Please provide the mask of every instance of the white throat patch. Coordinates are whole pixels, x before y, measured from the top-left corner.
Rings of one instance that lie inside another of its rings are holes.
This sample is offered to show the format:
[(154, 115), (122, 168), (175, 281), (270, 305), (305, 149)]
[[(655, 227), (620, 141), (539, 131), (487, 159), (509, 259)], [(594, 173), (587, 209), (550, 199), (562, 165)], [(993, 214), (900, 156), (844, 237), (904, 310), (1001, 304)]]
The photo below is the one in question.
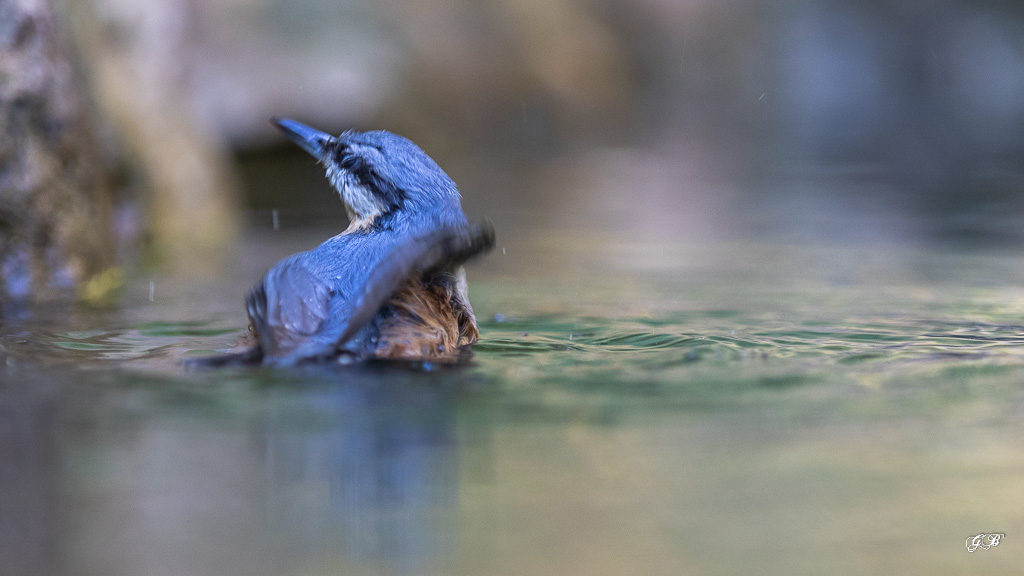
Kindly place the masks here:
[(360, 183), (354, 175), (330, 162), (327, 166), (327, 176), (333, 187), (338, 191), (346, 206), (347, 211), (352, 222), (349, 229), (365, 227), (369, 225), (375, 217), (383, 213), (387, 206), (384, 202), (366, 187)]

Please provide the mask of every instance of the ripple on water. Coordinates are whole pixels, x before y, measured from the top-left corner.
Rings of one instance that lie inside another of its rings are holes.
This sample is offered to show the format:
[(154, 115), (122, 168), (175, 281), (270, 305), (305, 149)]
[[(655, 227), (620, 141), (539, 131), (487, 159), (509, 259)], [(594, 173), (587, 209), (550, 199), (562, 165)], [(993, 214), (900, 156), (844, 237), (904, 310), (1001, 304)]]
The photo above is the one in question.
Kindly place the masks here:
[(53, 331), (46, 329), (33, 330), (31, 339), (12, 338), (9, 334), (1, 337), (7, 351), (40, 360), (61, 363), (71, 362), (86, 366), (93, 364), (98, 368), (113, 363), (133, 362), (132, 366), (177, 370), (177, 361), (194, 349), (208, 347), (216, 341), (224, 342), (220, 347), (227, 346), (240, 331), (238, 327), (225, 325), (217, 321), (183, 321), (179, 322), (148, 322), (132, 326), (71, 331)]
[[(1021, 362), (1024, 358), (1024, 326), (977, 321), (956, 322), (948, 311), (937, 310), (938, 320), (922, 315), (890, 315), (828, 322), (817, 316), (815, 308), (805, 308), (789, 322), (757, 312), (744, 313), (735, 309), (693, 310), (657, 315), (596, 317), (591, 315), (522, 312), (481, 321), (481, 338), (474, 350), (485, 366), (495, 366), (490, 360), (524, 361), (545, 367), (554, 374), (580, 364), (621, 374), (649, 373), (692, 365), (745, 366), (751, 362), (783, 362), (793, 374), (814, 370), (877, 370), (885, 366), (976, 361)], [(188, 356), (230, 348), (243, 328), (232, 321), (214, 320), (150, 321), (125, 326), (67, 331), (28, 330), (32, 337), (26, 338), (24, 329), (11, 329), (0, 337), (0, 343), (10, 352), (23, 351), (41, 359), (78, 362), (136, 362), (143, 360), (162, 369), (179, 370), (178, 361)]]
[[(476, 349), (483, 356), (507, 357), (557, 354), (565, 361), (603, 359), (609, 363), (631, 362), (641, 366), (660, 368), (702, 361), (722, 363), (772, 359), (794, 359), (813, 366), (856, 366), (956, 360), (980, 360), (995, 357), (1024, 360), (1024, 330), (1019, 326), (974, 325), (966, 335), (962, 325), (923, 322), (907, 318), (902, 325), (893, 319), (874, 325), (860, 323), (856, 327), (794, 324), (763, 329), (757, 319), (732, 314), (724, 324), (721, 315), (690, 318), (695, 330), (667, 331), (664, 325), (658, 329), (636, 330), (637, 323), (652, 325), (646, 320), (610, 320), (582, 325), (555, 318), (529, 318), (487, 326)], [(699, 330), (701, 322), (718, 325), (715, 329)]]

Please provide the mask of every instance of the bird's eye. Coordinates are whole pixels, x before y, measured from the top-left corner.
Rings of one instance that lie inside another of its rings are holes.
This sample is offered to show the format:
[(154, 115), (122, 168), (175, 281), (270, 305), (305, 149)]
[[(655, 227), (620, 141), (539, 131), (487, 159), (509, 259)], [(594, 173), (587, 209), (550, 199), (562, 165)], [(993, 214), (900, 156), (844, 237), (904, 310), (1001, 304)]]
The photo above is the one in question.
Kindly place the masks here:
[(357, 156), (351, 155), (347, 155), (340, 158), (340, 166), (347, 171), (354, 173), (359, 173), (368, 168), (364, 160)]
[(342, 162), (346, 157), (350, 155), (351, 151), (348, 145), (340, 145), (335, 149), (334, 154), (336, 162)]
[[(344, 146), (344, 153), (339, 152), (336, 157), (339, 167), (353, 176), (363, 185), (389, 206), (396, 207), (404, 204), (404, 194), (393, 182), (377, 173), (371, 160), (361, 153), (354, 153), (350, 147)], [(366, 148), (358, 151), (365, 152)]]
[(340, 158), (339, 163), (340, 167), (344, 170), (355, 176), (359, 181), (365, 184), (373, 185), (372, 187), (376, 188), (378, 183), (373, 171), (372, 165), (364, 157), (354, 154), (350, 154)]

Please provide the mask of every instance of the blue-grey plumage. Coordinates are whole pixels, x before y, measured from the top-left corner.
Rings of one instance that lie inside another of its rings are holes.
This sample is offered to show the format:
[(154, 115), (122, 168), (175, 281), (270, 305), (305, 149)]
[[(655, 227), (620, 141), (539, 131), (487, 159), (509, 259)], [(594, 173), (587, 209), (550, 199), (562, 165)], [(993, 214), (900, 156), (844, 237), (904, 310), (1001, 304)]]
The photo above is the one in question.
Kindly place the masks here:
[(431, 158), (408, 139), (385, 131), (347, 132), (335, 137), (292, 120), (273, 120), (282, 131), (325, 166), (328, 178), (343, 200), (351, 220), (348, 229), (314, 249), (288, 257), (275, 265), (246, 300), (253, 340), (248, 349), (232, 355), (212, 358), (209, 363), (256, 362), (284, 365), (342, 357), (354, 359), (378, 358), (437, 359), (454, 358), (478, 337), (475, 318), (467, 297), (462, 262), (493, 247), (493, 231), (488, 224), (471, 224), (465, 219), (457, 186)]

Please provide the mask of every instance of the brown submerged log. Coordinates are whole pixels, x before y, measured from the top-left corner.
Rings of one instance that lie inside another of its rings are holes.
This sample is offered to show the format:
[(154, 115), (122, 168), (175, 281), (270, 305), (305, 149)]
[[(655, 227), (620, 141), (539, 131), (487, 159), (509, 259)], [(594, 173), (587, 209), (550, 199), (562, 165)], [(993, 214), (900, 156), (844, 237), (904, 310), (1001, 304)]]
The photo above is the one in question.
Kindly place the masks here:
[(0, 0), (0, 299), (37, 301), (73, 295), (86, 282), (112, 265), (112, 243), (110, 221), (110, 187), (102, 171), (96, 138), (91, 129), (84, 91), (63, 50), (53, 9), (46, 0)]

